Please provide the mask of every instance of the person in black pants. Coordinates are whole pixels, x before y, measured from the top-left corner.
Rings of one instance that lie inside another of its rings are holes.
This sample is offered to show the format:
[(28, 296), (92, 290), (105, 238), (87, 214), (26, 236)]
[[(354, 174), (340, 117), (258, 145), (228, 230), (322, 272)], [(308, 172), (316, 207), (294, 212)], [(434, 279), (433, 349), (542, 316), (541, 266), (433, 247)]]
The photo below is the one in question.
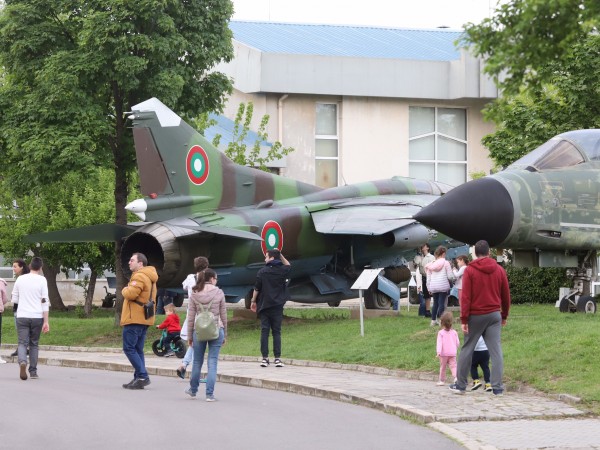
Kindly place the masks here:
[(281, 329), (283, 318), (283, 308), (289, 297), (287, 286), (291, 265), (278, 249), (267, 250), (265, 257), (266, 266), (258, 271), (251, 302), (251, 310), (256, 312), (261, 322), (261, 352), (262, 356), (261, 367), (270, 366), (268, 340), (271, 331), (273, 336), (273, 343), (274, 363), (276, 367), (283, 367), (284, 365), (281, 360)]
[(484, 340), (481, 336), (476, 345), (473, 355), (471, 365), (471, 376), (473, 380), (473, 384), (471, 390), (476, 390), (480, 388), (484, 384), (482, 384), (479, 376), (478, 367), (481, 367), (483, 374), (485, 384), (484, 389), (487, 392), (492, 392), (492, 387), (490, 381), (490, 368), (489, 370), (490, 355)]

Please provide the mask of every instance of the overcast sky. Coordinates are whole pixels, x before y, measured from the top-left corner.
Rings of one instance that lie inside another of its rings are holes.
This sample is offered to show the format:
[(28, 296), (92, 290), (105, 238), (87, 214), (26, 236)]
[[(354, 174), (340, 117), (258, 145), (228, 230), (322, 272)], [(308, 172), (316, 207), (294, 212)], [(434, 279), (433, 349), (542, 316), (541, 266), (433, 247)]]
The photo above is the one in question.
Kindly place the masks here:
[(443, 26), (459, 30), (465, 22), (479, 23), (483, 19), (489, 16), (497, 4), (497, 0), (371, 0), (367, 1), (349, 0), (233, 0), (235, 11), (233, 20), (250, 20), (282, 22), (316, 23), (362, 25), (389, 26), (403, 28), (435, 28)]

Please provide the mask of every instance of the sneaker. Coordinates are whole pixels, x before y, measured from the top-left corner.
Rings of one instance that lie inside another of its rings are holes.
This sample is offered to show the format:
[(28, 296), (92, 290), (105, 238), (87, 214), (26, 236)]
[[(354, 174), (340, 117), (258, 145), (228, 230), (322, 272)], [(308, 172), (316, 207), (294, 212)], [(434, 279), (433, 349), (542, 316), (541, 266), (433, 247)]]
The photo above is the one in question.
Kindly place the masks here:
[(15, 351), (9, 355), (12, 357), (18, 356), (18, 351), (16, 348)]
[(490, 383), (485, 383), (484, 391), (488, 392), (492, 392), (492, 387)]
[(437, 324), (438, 323), (434, 320), (431, 320), (430, 325), (432, 327), (436, 326)]
[(439, 381), (435, 384), (438, 386), (443, 386), (445, 385), (445, 381)]
[(206, 397), (206, 402), (215, 402), (216, 400), (216, 398), (212, 395), (210, 395)]
[(122, 385), (123, 388), (128, 389), (131, 384), (133, 384), (136, 379), (134, 377), (131, 381)]
[(278, 358), (276, 358), (274, 362), (276, 368), (277, 367), (284, 367), (284, 365), (280, 359)]
[(5, 359), (0, 358), (0, 364), (4, 364), (8, 362), (4, 360)]
[(20, 379), (23, 380), (27, 380), (28, 377), (27, 372), (27, 367), (26, 363), (20, 363)]
[(144, 379), (138, 378), (129, 384), (123, 386), (124, 388), (132, 390), (140, 390), (144, 389), (144, 387), (149, 385), (150, 383), (150, 379), (148, 378)]
[(192, 398), (195, 398), (196, 397), (196, 393), (192, 392), (191, 388), (189, 388), (184, 391), (184, 392)]
[(39, 379), (39, 377), (37, 373), (38, 372), (33, 372), (30, 374), (30, 378), (33, 379)]
[(501, 389), (492, 389), (493, 395), (498, 396), (502, 396), (503, 394), (503, 390)]
[(456, 394), (465, 394), (465, 390), (464, 389), (460, 389), (456, 383), (449, 385), (449, 387), (450, 391)]
[(268, 358), (263, 358), (261, 363), (261, 367), (268, 367), (270, 363)]
[(471, 391), (473, 391), (479, 389), (482, 385), (481, 381), (478, 379), (474, 380), (473, 381), (473, 385), (471, 389)]
[(186, 378), (185, 377), (186, 372), (186, 368), (182, 366), (178, 368), (176, 372), (177, 372), (178, 377), (180, 377), (182, 379)]
[(431, 318), (432, 316), (430, 311), (426, 311), (424, 317), (427, 318)]
[(175, 356), (175, 353), (171, 350), (167, 352), (164, 356), (166, 357), (170, 357)]
[(207, 383), (207, 379), (206, 378), (202, 378), (198, 381), (201, 383)]

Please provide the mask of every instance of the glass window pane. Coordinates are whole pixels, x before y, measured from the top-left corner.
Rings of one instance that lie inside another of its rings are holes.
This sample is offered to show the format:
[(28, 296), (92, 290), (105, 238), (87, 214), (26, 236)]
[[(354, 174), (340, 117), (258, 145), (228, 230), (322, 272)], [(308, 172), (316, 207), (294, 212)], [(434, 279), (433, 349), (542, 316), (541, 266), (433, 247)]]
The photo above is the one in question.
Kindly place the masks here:
[(409, 107), (409, 137), (413, 137), (434, 132), (435, 128), (435, 109), (430, 107)]
[(460, 139), (466, 140), (466, 110), (462, 109), (446, 108), (438, 108), (438, 119), (437, 117), (438, 132)]
[(315, 157), (338, 157), (338, 144), (337, 146), (338, 141), (335, 139), (317, 139), (315, 142)]
[(316, 185), (325, 188), (336, 187), (338, 183), (337, 184), (338, 160), (321, 160), (317, 159), (315, 162)]
[(333, 104), (316, 104), (316, 135), (337, 135), (337, 105)]
[(423, 179), (428, 180), (435, 180), (435, 168), (433, 163), (409, 163), (409, 176), (413, 178)]
[(464, 183), (466, 180), (466, 164), (452, 164), (438, 163), (438, 177), (437, 181), (443, 182), (452, 186), (457, 186)]
[(442, 136), (438, 136), (438, 160), (457, 161), (466, 161), (466, 144), (450, 139), (446, 138)]
[(416, 139), (409, 141), (409, 160), (435, 160), (435, 150), (434, 145), (435, 139), (433, 135), (425, 137)]

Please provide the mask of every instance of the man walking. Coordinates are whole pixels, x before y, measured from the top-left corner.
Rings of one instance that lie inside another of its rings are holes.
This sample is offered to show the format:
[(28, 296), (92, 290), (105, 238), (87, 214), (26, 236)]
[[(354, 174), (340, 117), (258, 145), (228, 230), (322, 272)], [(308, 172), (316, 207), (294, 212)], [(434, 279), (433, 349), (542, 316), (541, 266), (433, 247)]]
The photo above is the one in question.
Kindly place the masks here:
[(291, 268), (290, 264), (278, 249), (267, 251), (265, 258), (265, 267), (261, 268), (258, 273), (251, 302), (251, 310), (256, 312), (261, 322), (261, 350), (262, 358), (261, 367), (269, 367), (269, 350), (268, 343), (270, 330), (272, 332), (273, 340), (274, 363), (277, 368), (285, 366), (280, 359), (281, 355), (281, 329), (283, 318), (283, 308), (289, 297), (287, 282)]
[(126, 389), (139, 390), (150, 384), (150, 380), (145, 366), (144, 347), (148, 327), (154, 324), (154, 316), (146, 319), (144, 313), (144, 305), (156, 296), (156, 283), (158, 275), (154, 267), (148, 265), (147, 257), (141, 253), (134, 253), (129, 260), (129, 265), (132, 275), (128, 285), (121, 291), (124, 298), (120, 324), (123, 328), (123, 350), (134, 369), (134, 378), (122, 387)]
[(29, 376), (33, 379), (37, 379), (38, 345), (41, 332), (47, 333), (49, 329), (49, 301), (47, 280), (41, 273), (43, 263), (41, 258), (33, 257), (30, 264), (30, 273), (19, 276), (14, 285), (12, 293), (12, 301), (19, 304), (16, 318), (18, 338), (18, 359), (21, 380), (27, 380), (27, 347), (29, 344)]
[(421, 254), (416, 255), (413, 262), (417, 270), (416, 277), (417, 289), (419, 297), (420, 303), (418, 315), (426, 318), (431, 317), (430, 305), (431, 295), (428, 290), (426, 282), (427, 277), (425, 269), (426, 265), (434, 261), (435, 257), (430, 252), (430, 247), (428, 243), (426, 243), (421, 246)]
[(506, 324), (511, 302), (508, 282), (505, 270), (495, 261), (489, 257), (490, 250), (487, 241), (482, 240), (475, 243), (475, 250), (476, 260), (469, 264), (464, 272), (460, 303), (460, 315), (464, 336), (464, 342), (458, 360), (457, 382), (449, 386), (451, 391), (461, 394), (465, 392), (467, 384), (467, 378), (471, 365), (473, 353), (480, 336), (483, 336), (492, 360), (491, 382), (494, 395), (502, 395), (504, 390), (502, 381), (503, 373), (503, 355), (501, 345), (501, 327)]

